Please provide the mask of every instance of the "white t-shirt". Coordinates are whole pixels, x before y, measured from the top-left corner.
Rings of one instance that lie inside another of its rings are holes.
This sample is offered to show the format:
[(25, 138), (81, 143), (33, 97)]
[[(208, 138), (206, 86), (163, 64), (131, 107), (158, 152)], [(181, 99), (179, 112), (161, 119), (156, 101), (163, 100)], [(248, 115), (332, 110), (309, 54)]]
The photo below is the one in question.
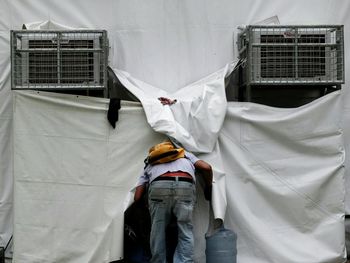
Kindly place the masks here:
[(185, 158), (180, 158), (176, 160), (171, 162), (153, 165), (148, 165), (143, 171), (140, 176), (137, 186), (152, 182), (154, 179), (163, 174), (169, 172), (179, 172), (177, 171), (185, 172), (189, 174), (193, 177), (193, 180), (195, 180), (195, 170), (194, 163), (201, 159), (197, 158), (194, 154), (185, 151)]

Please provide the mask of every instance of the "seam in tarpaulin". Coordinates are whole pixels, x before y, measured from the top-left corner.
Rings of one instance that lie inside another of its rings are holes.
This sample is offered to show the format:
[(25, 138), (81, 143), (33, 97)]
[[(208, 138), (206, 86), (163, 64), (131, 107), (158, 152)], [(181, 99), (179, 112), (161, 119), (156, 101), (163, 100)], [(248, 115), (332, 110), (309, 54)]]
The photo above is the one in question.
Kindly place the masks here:
[[(235, 144), (239, 145), (241, 149), (243, 149), (246, 153), (250, 154), (249, 155), (256, 163), (258, 165), (275, 178), (277, 179), (290, 189), (290, 190), (294, 192), (301, 197), (313, 203), (315, 208), (316, 207), (321, 211), (330, 216), (335, 220), (337, 221), (339, 219), (331, 213), (325, 208), (306, 194), (299, 191), (291, 184), (286, 181), (271, 168), (265, 163), (262, 161), (256, 156), (247, 148), (241, 143), (238, 142), (226, 134), (222, 131), (220, 134), (224, 136)], [(338, 165), (336, 169), (335, 168), (336, 171), (340, 169), (342, 169), (342, 165)]]
[[(290, 141), (296, 144), (299, 142), (312, 141), (313, 139), (317, 139), (321, 138), (343, 136), (343, 132), (339, 129), (340, 130), (323, 130), (318, 132), (308, 133), (307, 133), (293, 137), (292, 135), (288, 135), (288, 137), (282, 137), (284, 138), (288, 138), (288, 141)], [(245, 138), (244, 140), (241, 140), (241, 142), (252, 143), (257, 142), (261, 142), (264, 140), (254, 139), (249, 139)], [(269, 130), (265, 129), (264, 130), (266, 131), (265, 134), (269, 134)], [(270, 134), (271, 138), (276, 138), (276, 136)]]
[[(54, 96), (48, 92), (36, 91), (29, 90), (27, 91), (14, 91), (14, 94), (19, 93), (25, 97), (28, 97), (34, 100), (48, 102), (55, 104), (67, 106), (74, 108), (80, 108), (89, 110), (100, 111), (106, 111), (107, 113), (108, 107), (108, 100), (103, 98), (89, 97), (85, 96), (75, 95), (60, 94), (60, 96)], [(91, 102), (95, 103), (98, 102), (101, 103), (97, 106), (93, 106), (89, 104), (87, 104)], [(88, 103), (85, 104), (78, 101), (83, 101)], [(73, 100), (73, 98), (77, 98), (77, 100)], [(102, 104), (105, 107), (101, 107)]]

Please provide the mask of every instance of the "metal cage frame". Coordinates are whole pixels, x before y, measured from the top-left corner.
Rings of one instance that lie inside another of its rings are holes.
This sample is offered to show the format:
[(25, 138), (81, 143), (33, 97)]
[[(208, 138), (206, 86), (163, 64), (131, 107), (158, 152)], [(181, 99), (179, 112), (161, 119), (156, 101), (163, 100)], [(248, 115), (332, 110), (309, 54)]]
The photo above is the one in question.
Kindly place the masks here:
[(81, 91), (98, 90), (103, 91), (105, 97), (108, 92), (107, 87), (107, 81), (108, 51), (109, 47), (107, 35), (107, 31), (103, 30), (11, 30), (11, 86), (13, 90), (26, 90), (31, 89), (35, 90), (58, 91)]
[(243, 85), (256, 85), (260, 86), (269, 85), (334, 85), (339, 86), (344, 83), (344, 32), (343, 25), (248, 25), (238, 36), (237, 46), (238, 44), (239, 57), (243, 62)]

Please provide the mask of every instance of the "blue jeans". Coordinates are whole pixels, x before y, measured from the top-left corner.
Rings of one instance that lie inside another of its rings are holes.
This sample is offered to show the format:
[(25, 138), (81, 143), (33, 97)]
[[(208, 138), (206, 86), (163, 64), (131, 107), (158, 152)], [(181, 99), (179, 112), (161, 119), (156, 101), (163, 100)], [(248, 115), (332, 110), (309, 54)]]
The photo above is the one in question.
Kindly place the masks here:
[(174, 263), (181, 263), (194, 262), (193, 260), (194, 240), (193, 235), (192, 214), (196, 198), (195, 191), (195, 185), (189, 182), (179, 181), (155, 181), (150, 184), (148, 196), (151, 219), (152, 224), (151, 229), (150, 245), (152, 256), (151, 263), (166, 263), (166, 239), (165, 234), (166, 228), (170, 221), (172, 215), (176, 216), (177, 220), (178, 234), (178, 242), (174, 256)]

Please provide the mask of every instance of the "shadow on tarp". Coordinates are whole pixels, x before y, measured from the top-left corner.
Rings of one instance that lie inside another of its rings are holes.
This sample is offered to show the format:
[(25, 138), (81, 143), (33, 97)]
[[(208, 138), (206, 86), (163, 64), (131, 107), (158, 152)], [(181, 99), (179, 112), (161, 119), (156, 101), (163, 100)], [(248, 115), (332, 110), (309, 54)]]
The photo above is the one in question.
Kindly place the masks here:
[[(149, 241), (150, 239), (151, 221), (147, 204), (147, 197), (145, 196), (139, 201), (134, 203), (125, 211), (124, 216), (124, 259), (115, 261), (112, 263), (149, 263), (151, 258), (150, 245)], [(173, 217), (166, 230), (167, 262), (172, 263), (173, 261), (173, 256), (177, 243), (177, 229), (176, 218)]]

